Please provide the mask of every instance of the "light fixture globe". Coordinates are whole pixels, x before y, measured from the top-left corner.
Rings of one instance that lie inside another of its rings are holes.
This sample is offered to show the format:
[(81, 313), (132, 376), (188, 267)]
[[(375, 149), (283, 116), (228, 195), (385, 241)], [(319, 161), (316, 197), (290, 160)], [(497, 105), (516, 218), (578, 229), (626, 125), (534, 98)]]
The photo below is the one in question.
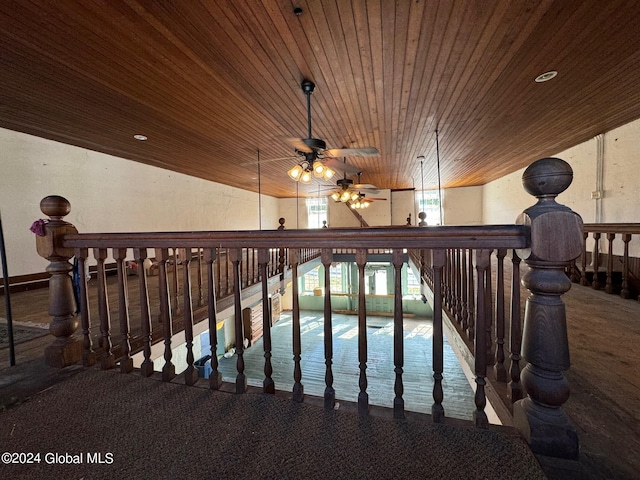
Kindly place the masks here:
[(312, 174), (308, 170), (304, 170), (300, 176), (299, 182), (303, 184), (310, 184), (312, 180)]
[(320, 178), (324, 177), (326, 169), (325, 165), (319, 160), (315, 160), (313, 164), (313, 175), (318, 178)]
[(302, 167), (300, 165), (296, 165), (287, 172), (290, 177), (291, 178), (296, 181), (298, 181), (303, 171)]
[(325, 181), (329, 181), (335, 174), (335, 171), (330, 168), (325, 166), (325, 171), (323, 177)]

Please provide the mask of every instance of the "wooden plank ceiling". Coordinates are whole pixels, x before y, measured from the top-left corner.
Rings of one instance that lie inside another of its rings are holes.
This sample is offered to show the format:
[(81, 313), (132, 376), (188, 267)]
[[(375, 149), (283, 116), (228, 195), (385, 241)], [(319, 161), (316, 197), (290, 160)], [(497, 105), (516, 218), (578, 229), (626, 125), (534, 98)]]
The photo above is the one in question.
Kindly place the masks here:
[[(257, 152), (261, 151), (261, 193), (281, 197), (296, 196), (296, 188), (285, 172), (295, 164), (294, 153), (286, 138), (307, 136), (306, 100), (299, 83), (306, 77), (318, 85), (311, 98), (313, 134), (334, 148), (376, 146), (382, 154), (376, 158), (350, 158), (346, 161), (362, 171), (361, 182), (392, 189), (437, 186), (435, 130), (439, 130), (442, 185), (447, 187), (480, 185), (640, 117), (640, 6), (637, 2), (590, 0), (539, 1), (533, 0), (396, 0), (157, 0), (0, 1), (0, 126), (258, 192)], [(300, 188), (300, 195), (311, 195), (331, 183), (315, 182)], [(534, 77), (551, 70), (559, 71), (555, 80), (535, 84)], [(133, 134), (146, 134), (147, 142), (135, 141)], [(425, 156), (422, 180), (419, 156)]]

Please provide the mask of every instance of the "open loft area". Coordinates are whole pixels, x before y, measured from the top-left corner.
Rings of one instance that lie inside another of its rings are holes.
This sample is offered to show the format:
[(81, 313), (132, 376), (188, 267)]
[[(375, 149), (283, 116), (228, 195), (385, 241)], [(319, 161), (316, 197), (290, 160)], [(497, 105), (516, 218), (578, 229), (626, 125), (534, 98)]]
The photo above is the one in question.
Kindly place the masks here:
[[(363, 424), (380, 415), (390, 420), (375, 438), (403, 437), (404, 420), (417, 420), (455, 431), (514, 440), (518, 464), (509, 471), (564, 479), (558, 468), (618, 479), (640, 467), (626, 452), (638, 445), (635, 367), (619, 350), (632, 351), (640, 290), (640, 148), (640, 35), (638, 2), (564, 1), (328, 0), (56, 2), (31, 0), (1, 3), (0, 110), (0, 223), (4, 309), (0, 329), (13, 339), (10, 296), (20, 295), (15, 331), (28, 336), (32, 323), (48, 326), (48, 335), (29, 339), (30, 353), (16, 352), (51, 378), (63, 378), (50, 371), (82, 370), (75, 382), (62, 383), (119, 404), (120, 398), (103, 396), (98, 374), (112, 375), (131, 412), (143, 408), (130, 389), (174, 388), (175, 384), (205, 388), (214, 400), (231, 393), (242, 418), (254, 417), (252, 397), (325, 409), (309, 415), (357, 414)], [(499, 479), (505, 452), (482, 454), (470, 469)], [(603, 419), (625, 432), (620, 436), (590, 427)], [(432, 457), (411, 458), (429, 472)], [(485, 444), (465, 437), (461, 450)], [(30, 419), (28, 403), (16, 407)], [(355, 457), (371, 457), (366, 445)], [(124, 455), (137, 450), (135, 437)], [(280, 472), (293, 474), (284, 459)], [(85, 477), (104, 474), (88, 468)], [(331, 439), (328, 448), (344, 448)]]

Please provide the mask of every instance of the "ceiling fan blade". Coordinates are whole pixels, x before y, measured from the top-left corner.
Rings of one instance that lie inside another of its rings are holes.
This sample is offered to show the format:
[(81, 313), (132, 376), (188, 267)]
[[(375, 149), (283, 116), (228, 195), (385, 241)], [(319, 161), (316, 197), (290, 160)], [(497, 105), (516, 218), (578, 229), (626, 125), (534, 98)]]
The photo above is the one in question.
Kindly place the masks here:
[(347, 175), (354, 175), (360, 172), (360, 169), (349, 164), (339, 160), (335, 158), (324, 158), (323, 161), (325, 165), (333, 169), (338, 171), (343, 172)]
[(381, 155), (376, 147), (363, 147), (361, 148), (353, 148), (331, 149), (325, 150), (324, 154), (331, 157), (373, 157)]
[(286, 138), (285, 141), (295, 149), (298, 151), (306, 153), (311, 153), (313, 150), (305, 143), (303, 139), (299, 138)]
[(375, 185), (369, 184), (355, 184), (351, 186), (353, 187), (351, 188), (358, 189), (378, 190), (380, 190)]
[[(294, 155), (288, 155), (290, 156), (276, 158), (262, 159), (261, 159), (259, 163), (261, 164), (273, 162), (277, 161), (290, 160), (297, 160), (301, 157)], [(254, 160), (240, 164), (242, 166), (254, 166), (258, 164), (258, 161), (254, 159)]]

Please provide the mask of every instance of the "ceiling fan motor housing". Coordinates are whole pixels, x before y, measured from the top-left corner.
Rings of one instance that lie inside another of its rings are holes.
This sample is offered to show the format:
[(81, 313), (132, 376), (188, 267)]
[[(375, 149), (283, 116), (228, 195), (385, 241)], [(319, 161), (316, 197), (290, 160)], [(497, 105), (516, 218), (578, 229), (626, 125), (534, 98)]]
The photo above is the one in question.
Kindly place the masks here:
[(326, 143), (324, 140), (315, 138), (305, 138), (301, 140), (313, 151), (321, 150), (325, 150), (326, 148)]
[(344, 178), (337, 180), (337, 185), (344, 190), (348, 189), (353, 184), (353, 180), (351, 179)]

